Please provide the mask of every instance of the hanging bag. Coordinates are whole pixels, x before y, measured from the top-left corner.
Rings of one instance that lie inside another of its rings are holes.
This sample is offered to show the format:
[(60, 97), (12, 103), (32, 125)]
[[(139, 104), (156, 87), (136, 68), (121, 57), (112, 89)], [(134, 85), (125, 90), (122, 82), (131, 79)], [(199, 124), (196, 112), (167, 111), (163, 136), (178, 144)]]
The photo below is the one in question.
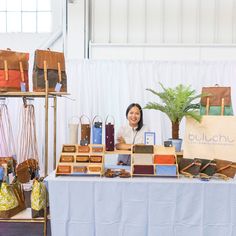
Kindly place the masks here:
[[(102, 120), (100, 116), (96, 116), (93, 118), (92, 125), (92, 136), (93, 144), (102, 144)], [(100, 119), (100, 121), (96, 121), (96, 119)]]
[(43, 217), (47, 206), (47, 202), (48, 195), (46, 187), (43, 181), (43, 179), (34, 179), (32, 188), (31, 197), (31, 206), (32, 218)]
[(34, 63), (33, 74), (33, 91), (42, 92), (46, 91), (45, 90), (44, 65), (44, 62), (46, 62), (47, 68), (48, 90), (50, 92), (67, 92), (67, 78), (65, 68), (65, 60), (64, 55), (62, 52), (58, 52), (47, 50), (36, 50), (35, 53)]
[(24, 196), (23, 191), (20, 184), (17, 181), (13, 180), (15, 181), (11, 184), (8, 184), (4, 182), (2, 184), (0, 190), (0, 218), (9, 218), (15, 215), (26, 208), (25, 204), (25, 200)]
[[(81, 131), (81, 139), (80, 143), (82, 146), (86, 146), (86, 145), (90, 144), (90, 139), (91, 127), (90, 123), (91, 123), (89, 118), (85, 115), (83, 115), (80, 117)], [(88, 121), (88, 123), (83, 123), (83, 118), (86, 118)]]
[(16, 155), (15, 146), (12, 128), (9, 115), (8, 108), (6, 104), (0, 104), (0, 165), (6, 165), (7, 167), (7, 174), (14, 173), (15, 173), (16, 161)]
[(79, 122), (78, 117), (75, 116), (71, 118), (68, 125), (69, 127), (69, 143), (72, 144), (78, 144), (78, 132)]
[(217, 85), (213, 87), (203, 87), (202, 90), (202, 94), (204, 95), (201, 99), (200, 103), (201, 105), (200, 110), (200, 114), (203, 115), (233, 115), (233, 112), (231, 100), (231, 87), (221, 87)]
[(23, 92), (28, 91), (28, 67), (29, 53), (17, 52), (9, 50), (0, 50), (0, 92), (14, 92), (21, 91)]
[(112, 121), (113, 123), (109, 122), (108, 123), (109, 116), (109, 114), (106, 118), (105, 123), (105, 137), (106, 151), (114, 151), (114, 124), (115, 123), (114, 118), (115, 117), (111, 116), (113, 121)]
[(39, 164), (38, 165), (39, 158), (38, 153), (36, 133), (35, 114), (34, 107), (32, 104), (28, 104), (23, 106), (21, 114), (21, 122), (19, 136), (18, 164), (16, 170), (16, 174), (18, 178), (18, 180), (22, 183), (26, 183), (31, 179), (33, 179), (38, 176)]

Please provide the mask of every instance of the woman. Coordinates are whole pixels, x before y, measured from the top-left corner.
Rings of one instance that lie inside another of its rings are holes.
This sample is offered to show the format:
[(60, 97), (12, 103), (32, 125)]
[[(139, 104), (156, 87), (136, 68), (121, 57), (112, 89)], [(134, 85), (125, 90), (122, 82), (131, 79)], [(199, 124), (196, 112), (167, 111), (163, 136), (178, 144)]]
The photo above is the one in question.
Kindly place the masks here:
[[(142, 109), (140, 105), (136, 103), (131, 103), (128, 107), (126, 111), (126, 117), (129, 123), (121, 127), (120, 128), (117, 135), (117, 140), (116, 149), (121, 150), (130, 150), (133, 143), (134, 144), (143, 144), (144, 142), (144, 133), (148, 131), (150, 131), (149, 130), (146, 125), (143, 124), (143, 114)], [(125, 165), (130, 165), (130, 155), (119, 155), (118, 160), (118, 164)]]

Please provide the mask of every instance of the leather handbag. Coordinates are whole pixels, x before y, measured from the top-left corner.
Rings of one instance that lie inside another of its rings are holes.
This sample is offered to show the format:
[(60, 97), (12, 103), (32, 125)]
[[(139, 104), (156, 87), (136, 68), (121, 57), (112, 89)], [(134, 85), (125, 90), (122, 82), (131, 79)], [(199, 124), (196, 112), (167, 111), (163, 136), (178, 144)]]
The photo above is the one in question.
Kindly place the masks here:
[(154, 152), (154, 146), (152, 145), (144, 145), (136, 144), (134, 145), (133, 146), (133, 153), (142, 153), (153, 154)]
[(195, 177), (199, 175), (200, 171), (201, 164), (201, 160), (196, 158), (195, 159), (181, 158), (181, 159), (178, 165), (179, 165), (179, 173), (185, 175), (187, 177)]
[(9, 50), (0, 50), (0, 92), (15, 92), (20, 91), (24, 92), (29, 90), (28, 81), (28, 69), (29, 53), (17, 52)]
[[(62, 52), (58, 52), (47, 50), (36, 50), (35, 53), (33, 72), (33, 91), (42, 92), (46, 91), (45, 90), (45, 80), (48, 80), (48, 91), (51, 92), (67, 92), (67, 78), (65, 68), (65, 62), (64, 55)], [(45, 74), (44, 72), (45, 70), (47, 74), (47, 78), (45, 78)]]
[(106, 151), (114, 151), (115, 144), (114, 143), (114, 117), (112, 117), (113, 121), (113, 124), (112, 122), (108, 122), (109, 116), (106, 117), (105, 126), (105, 137)]
[[(97, 116), (96, 115), (93, 119), (92, 124), (92, 141), (93, 139), (92, 143), (95, 144), (102, 144), (102, 121), (101, 117)], [(99, 117), (100, 121), (96, 121), (96, 119), (98, 119)]]
[[(81, 143), (83, 143), (87, 145), (90, 144), (90, 139), (91, 127), (90, 123), (91, 123), (89, 118), (87, 116), (83, 115), (80, 117), (81, 131)], [(88, 122), (87, 123), (83, 123), (83, 119), (84, 117), (86, 118)]]
[(201, 105), (200, 110), (201, 115), (233, 115), (233, 112), (231, 98), (231, 87), (221, 87), (217, 85), (218, 86), (210, 87), (203, 87), (202, 89), (202, 93), (203, 95), (200, 102)]
[(218, 176), (226, 179), (227, 177), (231, 178), (235, 178), (234, 177), (236, 173), (236, 163), (234, 162), (229, 161), (225, 160), (215, 159), (216, 165), (216, 172), (218, 175)]
[(204, 177), (208, 178), (212, 176), (216, 173), (216, 162), (215, 160), (201, 159), (200, 175), (200, 177)]

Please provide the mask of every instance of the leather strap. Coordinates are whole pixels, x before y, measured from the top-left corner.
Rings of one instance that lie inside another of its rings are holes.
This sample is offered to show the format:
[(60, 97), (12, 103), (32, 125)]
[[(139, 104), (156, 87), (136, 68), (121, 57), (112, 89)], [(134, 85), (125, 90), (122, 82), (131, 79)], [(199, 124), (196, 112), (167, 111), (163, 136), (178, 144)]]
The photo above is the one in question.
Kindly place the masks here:
[(5, 76), (5, 80), (8, 81), (8, 67), (7, 60), (4, 60), (4, 70)]
[(216, 163), (208, 162), (210, 163), (208, 163), (200, 169), (200, 172), (205, 170), (207, 167), (211, 165), (212, 166), (216, 166)]

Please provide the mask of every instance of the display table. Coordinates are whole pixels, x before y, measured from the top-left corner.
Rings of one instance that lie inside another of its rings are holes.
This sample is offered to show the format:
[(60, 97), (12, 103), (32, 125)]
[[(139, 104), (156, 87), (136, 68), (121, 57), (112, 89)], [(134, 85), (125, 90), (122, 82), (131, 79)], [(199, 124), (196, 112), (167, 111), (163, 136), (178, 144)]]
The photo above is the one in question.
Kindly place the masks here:
[(49, 188), (51, 223), (52, 235), (57, 236), (149, 236), (236, 236), (236, 181), (229, 181), (213, 180), (206, 182), (196, 179), (190, 179), (182, 178), (178, 179), (158, 178), (144, 178), (144, 177), (128, 179), (91, 177), (73, 177), (65, 176), (55, 177), (55, 172), (47, 177)]

